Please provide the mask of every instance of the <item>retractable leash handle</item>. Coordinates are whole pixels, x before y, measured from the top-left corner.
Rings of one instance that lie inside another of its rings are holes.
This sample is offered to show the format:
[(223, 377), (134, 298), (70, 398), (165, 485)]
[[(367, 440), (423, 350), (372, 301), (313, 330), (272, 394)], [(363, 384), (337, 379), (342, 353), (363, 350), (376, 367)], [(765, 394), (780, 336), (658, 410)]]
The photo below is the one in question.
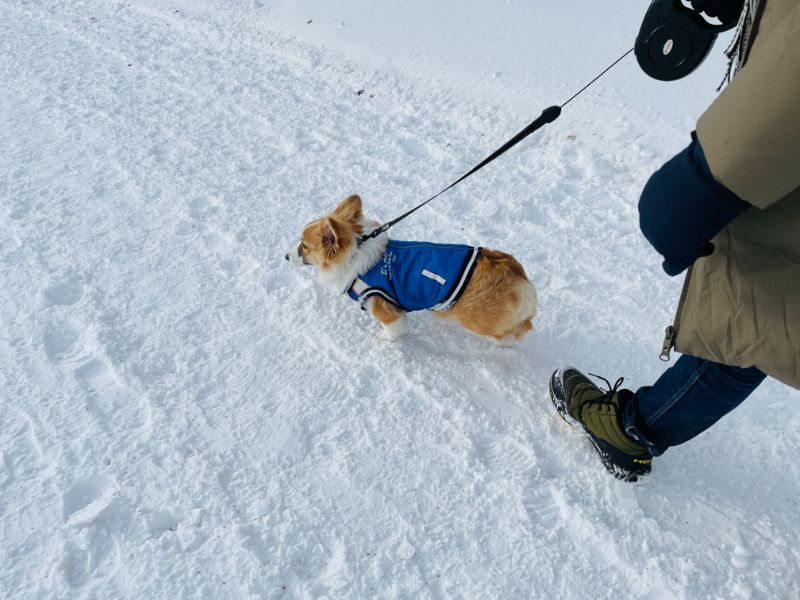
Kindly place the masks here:
[[(673, 81), (687, 76), (700, 66), (710, 52), (719, 33), (730, 30), (738, 24), (738, 19), (719, 24), (710, 23), (698, 12), (692, 8), (685, 6), (681, 0), (653, 0), (646, 13), (636, 40), (635, 49), (637, 61), (644, 72), (652, 78), (662, 81)], [(741, 14), (745, 0), (731, 0), (739, 3), (739, 10), (731, 14)]]

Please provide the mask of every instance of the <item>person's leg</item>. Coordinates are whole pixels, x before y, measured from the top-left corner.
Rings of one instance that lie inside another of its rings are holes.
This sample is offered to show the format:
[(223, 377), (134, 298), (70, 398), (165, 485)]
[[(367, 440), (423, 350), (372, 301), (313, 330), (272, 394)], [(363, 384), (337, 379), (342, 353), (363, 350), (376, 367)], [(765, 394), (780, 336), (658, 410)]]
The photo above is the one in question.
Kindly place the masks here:
[(669, 447), (684, 443), (707, 429), (745, 400), (767, 376), (758, 369), (729, 366), (688, 355), (682, 355), (674, 366), (663, 373), (653, 386), (640, 388), (625, 408), (622, 420), (625, 431), (630, 437), (647, 446), (655, 457), (660, 455)]

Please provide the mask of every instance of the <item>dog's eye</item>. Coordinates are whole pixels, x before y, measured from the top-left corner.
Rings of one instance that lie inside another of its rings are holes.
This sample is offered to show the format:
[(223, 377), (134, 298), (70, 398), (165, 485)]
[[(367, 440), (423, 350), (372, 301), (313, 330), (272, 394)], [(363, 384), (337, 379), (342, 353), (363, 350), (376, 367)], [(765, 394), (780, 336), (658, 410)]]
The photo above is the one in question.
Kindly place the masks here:
[(308, 248), (307, 244), (303, 242), (302, 244), (301, 242), (301, 247), (303, 250), (307, 250)]

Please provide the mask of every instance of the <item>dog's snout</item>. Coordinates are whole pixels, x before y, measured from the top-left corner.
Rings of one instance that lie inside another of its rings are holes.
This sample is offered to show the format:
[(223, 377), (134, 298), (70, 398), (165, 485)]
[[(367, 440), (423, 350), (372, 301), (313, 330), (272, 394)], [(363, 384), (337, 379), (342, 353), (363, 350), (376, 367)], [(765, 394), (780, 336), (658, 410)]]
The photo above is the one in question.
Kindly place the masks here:
[(286, 253), (285, 258), (286, 261), (289, 261), (290, 260), (289, 253)]

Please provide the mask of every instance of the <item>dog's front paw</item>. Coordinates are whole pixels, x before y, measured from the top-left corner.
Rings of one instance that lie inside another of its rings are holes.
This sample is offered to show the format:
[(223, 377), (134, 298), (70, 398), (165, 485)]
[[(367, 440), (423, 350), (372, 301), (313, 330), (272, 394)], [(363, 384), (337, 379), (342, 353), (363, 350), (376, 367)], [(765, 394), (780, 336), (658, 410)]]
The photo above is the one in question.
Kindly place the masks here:
[(378, 337), (386, 341), (395, 341), (401, 337), (406, 331), (405, 320), (401, 318), (388, 324), (384, 324), (382, 330), (378, 333)]
[(392, 328), (384, 328), (376, 335), (381, 339), (385, 341), (393, 342), (400, 338), (403, 334), (403, 331), (398, 331)]

